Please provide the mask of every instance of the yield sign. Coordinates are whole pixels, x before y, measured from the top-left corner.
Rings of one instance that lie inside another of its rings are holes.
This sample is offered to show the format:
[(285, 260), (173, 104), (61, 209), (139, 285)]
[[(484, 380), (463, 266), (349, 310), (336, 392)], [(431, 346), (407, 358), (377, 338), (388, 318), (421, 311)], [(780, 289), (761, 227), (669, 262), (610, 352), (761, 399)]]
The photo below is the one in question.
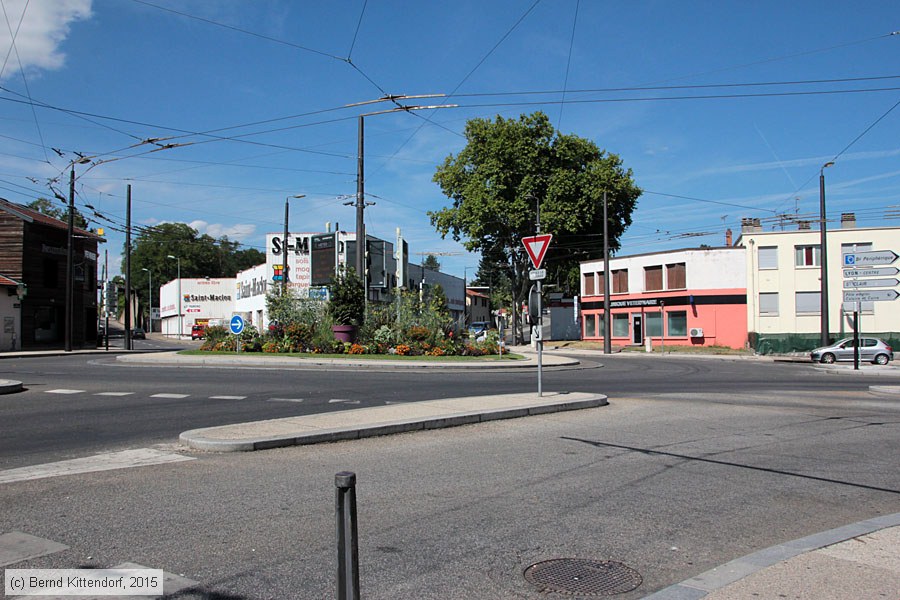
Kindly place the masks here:
[(522, 242), (533, 264), (536, 269), (540, 268), (542, 262), (546, 253), (553, 234), (541, 234), (522, 238)]

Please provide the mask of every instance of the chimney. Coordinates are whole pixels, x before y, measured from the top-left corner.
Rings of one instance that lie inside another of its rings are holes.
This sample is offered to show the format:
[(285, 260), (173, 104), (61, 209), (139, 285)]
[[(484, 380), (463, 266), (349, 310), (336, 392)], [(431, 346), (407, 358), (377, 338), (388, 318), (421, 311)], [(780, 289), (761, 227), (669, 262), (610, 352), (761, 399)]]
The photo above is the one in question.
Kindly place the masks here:
[(751, 233), (763, 231), (762, 230), (759, 218), (741, 218), (741, 233)]
[(729, 227), (725, 233), (725, 244), (728, 248), (732, 246), (732, 231)]
[(849, 229), (856, 228), (856, 220), (855, 213), (842, 213), (841, 218), (841, 229)]
[(803, 221), (798, 221), (798, 229), (801, 230), (810, 230), (811, 228), (811, 223), (810, 221), (802, 220)]

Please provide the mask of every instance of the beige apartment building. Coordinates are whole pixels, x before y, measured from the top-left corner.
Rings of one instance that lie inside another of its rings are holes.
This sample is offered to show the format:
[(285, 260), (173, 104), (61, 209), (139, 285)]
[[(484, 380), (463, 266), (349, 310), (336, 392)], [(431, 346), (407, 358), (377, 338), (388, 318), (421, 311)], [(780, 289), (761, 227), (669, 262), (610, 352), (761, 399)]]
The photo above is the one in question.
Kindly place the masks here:
[[(802, 222), (792, 231), (763, 231), (758, 219), (744, 219), (741, 234), (735, 245), (745, 247), (747, 282), (747, 327), (751, 345), (762, 353), (804, 351), (819, 345), (821, 330), (821, 286), (822, 262), (820, 230), (811, 228), (809, 222)], [(860, 333), (880, 337), (896, 348), (900, 345), (900, 299), (886, 299), (900, 297), (897, 271), (900, 266), (900, 227), (877, 227), (857, 228), (853, 214), (843, 214), (840, 227), (829, 227), (826, 232), (827, 294), (828, 329), (832, 341), (853, 334), (853, 310), (860, 310)], [(844, 302), (852, 297), (858, 301)]]

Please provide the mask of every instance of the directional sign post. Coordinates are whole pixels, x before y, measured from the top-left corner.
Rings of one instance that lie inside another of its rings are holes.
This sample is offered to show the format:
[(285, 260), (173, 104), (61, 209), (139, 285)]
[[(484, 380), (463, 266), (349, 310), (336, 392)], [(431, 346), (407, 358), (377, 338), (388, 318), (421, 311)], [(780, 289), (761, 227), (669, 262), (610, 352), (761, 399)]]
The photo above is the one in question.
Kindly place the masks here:
[(898, 258), (897, 254), (890, 249), (885, 251), (871, 251), (843, 254), (843, 265), (845, 268), (881, 265), (890, 265)]
[(231, 319), (229, 324), (231, 333), (237, 336), (236, 343), (236, 353), (239, 353), (241, 344), (239, 335), (243, 332), (245, 326), (243, 318), (239, 315), (234, 315)]
[(900, 295), (897, 291), (889, 289), (881, 290), (856, 290), (843, 292), (843, 302), (865, 302), (892, 301), (897, 299)]
[(522, 242), (530, 258), (534, 268), (529, 274), (530, 279), (538, 282), (532, 287), (536, 290), (537, 301), (536, 305), (537, 313), (537, 320), (532, 319), (532, 339), (536, 344), (538, 359), (538, 396), (542, 397), (542, 352), (543, 342), (541, 333), (542, 325), (541, 288), (541, 283), (547, 272), (540, 268), (552, 238), (552, 234), (540, 234), (540, 204), (537, 205), (536, 235), (522, 238)]
[(876, 277), (880, 277), (897, 275), (900, 271), (897, 267), (882, 267), (878, 268), (865, 268), (843, 269), (843, 278)]
[(882, 278), (880, 279), (859, 279), (847, 280), (843, 282), (843, 287), (846, 289), (869, 288), (890, 287), (896, 286), (900, 281), (895, 278)]

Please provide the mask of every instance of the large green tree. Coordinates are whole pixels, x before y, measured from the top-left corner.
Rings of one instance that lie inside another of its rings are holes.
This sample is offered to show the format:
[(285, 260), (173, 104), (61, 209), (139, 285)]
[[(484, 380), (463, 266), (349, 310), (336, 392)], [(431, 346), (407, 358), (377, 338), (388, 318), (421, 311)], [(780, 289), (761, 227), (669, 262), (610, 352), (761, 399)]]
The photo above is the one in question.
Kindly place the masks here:
[[(68, 223), (68, 206), (61, 208), (56, 205), (53, 201), (45, 198), (39, 198), (26, 205), (26, 206), (43, 214), (64, 222)], [(75, 208), (73, 223), (75, 227), (88, 231), (88, 222), (82, 214)]]
[(496, 261), (513, 283), (512, 292), (514, 306), (521, 304), (531, 283), (525, 274), (531, 265), (520, 240), (535, 233), (536, 213), (540, 204), (541, 232), (554, 235), (543, 265), (548, 271), (548, 283), (554, 283), (563, 291), (574, 293), (578, 288), (578, 264), (585, 260), (601, 257), (603, 252), (603, 194), (607, 192), (609, 248), (613, 251), (619, 249), (619, 239), (631, 222), (631, 216), (641, 192), (619, 156), (600, 149), (593, 141), (571, 134), (559, 134), (544, 113), (537, 112), (517, 119), (471, 119), (465, 127), (467, 145), (455, 156), (450, 154), (437, 169), (433, 179), (452, 202), (451, 206), (429, 213), (432, 223), (441, 234), (463, 242), (466, 247)]

